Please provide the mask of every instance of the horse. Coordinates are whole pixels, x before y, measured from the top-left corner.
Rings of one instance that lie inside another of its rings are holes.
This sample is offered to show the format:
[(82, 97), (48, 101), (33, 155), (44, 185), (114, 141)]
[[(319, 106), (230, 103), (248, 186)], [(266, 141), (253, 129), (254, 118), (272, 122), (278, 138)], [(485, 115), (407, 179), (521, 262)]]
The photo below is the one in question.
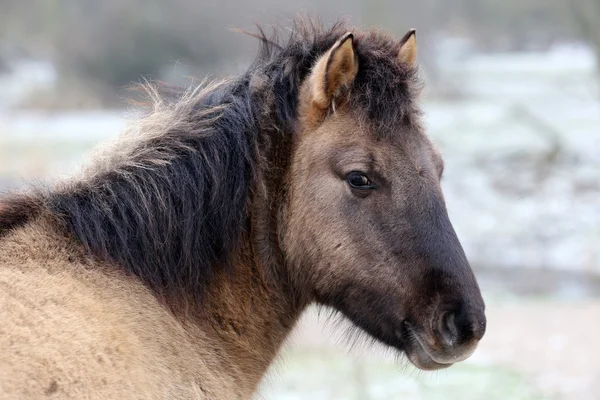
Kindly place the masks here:
[(288, 34), (270, 35), (259, 28), (260, 52), (245, 74), (180, 90), (167, 90), (152, 81), (142, 84), (150, 106), (128, 125), (119, 139), (97, 150), (74, 177), (7, 195), (0, 201), (0, 397), (8, 399), (46, 398), (250, 399), (305, 309), (314, 304), (335, 310), (367, 335), (409, 359), (420, 370), (438, 370), (470, 357), (486, 331), (485, 307), (478, 284), (449, 219), (441, 187), (444, 165), (440, 153), (426, 134), (419, 102), (421, 87), (414, 29), (399, 40), (377, 30), (359, 30), (342, 21), (327, 28), (320, 23), (297, 20)]

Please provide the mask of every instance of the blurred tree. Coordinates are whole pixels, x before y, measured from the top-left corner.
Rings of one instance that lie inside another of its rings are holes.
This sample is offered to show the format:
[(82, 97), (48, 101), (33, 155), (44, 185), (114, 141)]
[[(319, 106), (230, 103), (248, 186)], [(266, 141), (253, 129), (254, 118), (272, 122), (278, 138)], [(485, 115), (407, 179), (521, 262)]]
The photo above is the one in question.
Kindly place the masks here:
[(47, 0), (0, 0), (0, 41), (22, 49), (35, 56), (53, 60), (58, 69), (61, 79), (92, 83), (96, 87), (116, 88), (137, 80), (143, 75), (161, 79), (166, 68), (180, 62), (197, 67), (199, 76), (208, 73), (225, 74), (234, 73), (247, 63), (257, 46), (256, 41), (228, 31), (229, 26), (251, 29), (254, 21), (267, 22), (272, 19), (286, 26), (299, 10), (320, 16), (327, 23), (341, 17), (354, 16), (360, 25), (376, 26), (400, 37), (409, 27), (418, 29), (421, 66), (425, 68), (431, 87), (436, 85), (435, 45), (444, 35), (468, 37), (483, 51), (544, 49), (557, 40), (584, 38), (600, 49), (599, 0), (421, 0), (356, 0), (325, 2), (318, 0), (298, 0), (291, 2), (276, 0), (222, 0), (215, 2), (191, 0)]
[(574, 18), (581, 33), (594, 47), (596, 55), (596, 64), (599, 75), (600, 73), (600, 4), (600, 0), (570, 0), (569, 4)]

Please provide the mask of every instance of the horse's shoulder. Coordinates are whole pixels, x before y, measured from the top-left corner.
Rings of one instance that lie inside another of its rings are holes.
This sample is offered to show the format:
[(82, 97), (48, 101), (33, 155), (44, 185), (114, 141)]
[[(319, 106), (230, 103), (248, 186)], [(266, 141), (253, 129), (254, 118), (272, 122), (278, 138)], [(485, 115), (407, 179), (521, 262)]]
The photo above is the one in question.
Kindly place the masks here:
[[(138, 279), (102, 262), (84, 258), (72, 248), (68, 238), (62, 237), (42, 222), (36, 222), (16, 229), (0, 239), (0, 354), (0, 398), (41, 398), (55, 393), (62, 398), (129, 398), (133, 390), (141, 398), (203, 398), (198, 375), (210, 380), (210, 368), (188, 361), (198, 359), (198, 350), (205, 344), (194, 341), (176, 317), (160, 303), (152, 292)], [(8, 376), (1, 371), (12, 371)]]

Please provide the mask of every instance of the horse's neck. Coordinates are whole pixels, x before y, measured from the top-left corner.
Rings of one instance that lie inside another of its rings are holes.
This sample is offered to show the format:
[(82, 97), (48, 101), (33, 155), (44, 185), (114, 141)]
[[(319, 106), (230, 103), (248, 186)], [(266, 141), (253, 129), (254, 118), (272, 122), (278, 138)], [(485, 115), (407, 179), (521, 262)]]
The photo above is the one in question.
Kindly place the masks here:
[(225, 362), (238, 373), (237, 377), (245, 386), (256, 387), (299, 318), (302, 308), (294, 304), (281, 285), (273, 281), (265, 270), (265, 266), (256, 260), (249, 257), (240, 257), (233, 271), (219, 270), (211, 286), (203, 307), (205, 311), (202, 320), (212, 332), (225, 353)]
[[(283, 255), (279, 248), (277, 234), (279, 229), (275, 224), (280, 222), (271, 215), (274, 211), (270, 205), (275, 201), (268, 201), (257, 192), (252, 202), (250, 222), (252, 226), (243, 237), (242, 242), (232, 259), (233, 269), (219, 268), (211, 285), (203, 308), (206, 312), (204, 320), (209, 322), (210, 328), (220, 340), (228, 355), (229, 362), (242, 372), (242, 378), (247, 384), (256, 386), (275, 357), (298, 320), (308, 301), (298, 298), (298, 290), (285, 273)], [(261, 186), (263, 182), (257, 181), (255, 186)], [(268, 191), (262, 191), (263, 195)]]

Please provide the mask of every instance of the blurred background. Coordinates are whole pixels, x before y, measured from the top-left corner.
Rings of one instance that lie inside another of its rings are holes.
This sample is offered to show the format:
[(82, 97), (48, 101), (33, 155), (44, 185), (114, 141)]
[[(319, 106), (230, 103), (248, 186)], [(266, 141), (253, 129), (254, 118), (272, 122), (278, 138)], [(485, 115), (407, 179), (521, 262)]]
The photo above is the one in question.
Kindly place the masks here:
[(351, 0), (347, 1), (211, 0), (1, 0), (0, 5), (0, 190), (4, 191), (70, 174), (94, 145), (118, 134), (128, 119), (125, 86), (144, 77), (189, 85), (208, 75), (215, 77), (241, 72), (250, 64), (258, 45), (253, 38), (233, 32), (231, 28), (253, 29), (253, 23), (290, 25), (291, 18), (302, 12), (320, 17), (326, 24), (345, 17), (358, 27), (378, 27), (399, 37), (412, 27), (418, 30), (420, 61), (426, 83), (423, 103), (429, 132), (443, 152), (446, 162), (444, 185), (450, 215), (478, 277), (488, 305), (488, 333), (471, 360), (437, 373), (420, 373), (389, 351), (346, 333), (347, 323), (310, 309), (264, 383), (258, 399), (485, 399), (600, 399), (600, 131), (600, 0)]

